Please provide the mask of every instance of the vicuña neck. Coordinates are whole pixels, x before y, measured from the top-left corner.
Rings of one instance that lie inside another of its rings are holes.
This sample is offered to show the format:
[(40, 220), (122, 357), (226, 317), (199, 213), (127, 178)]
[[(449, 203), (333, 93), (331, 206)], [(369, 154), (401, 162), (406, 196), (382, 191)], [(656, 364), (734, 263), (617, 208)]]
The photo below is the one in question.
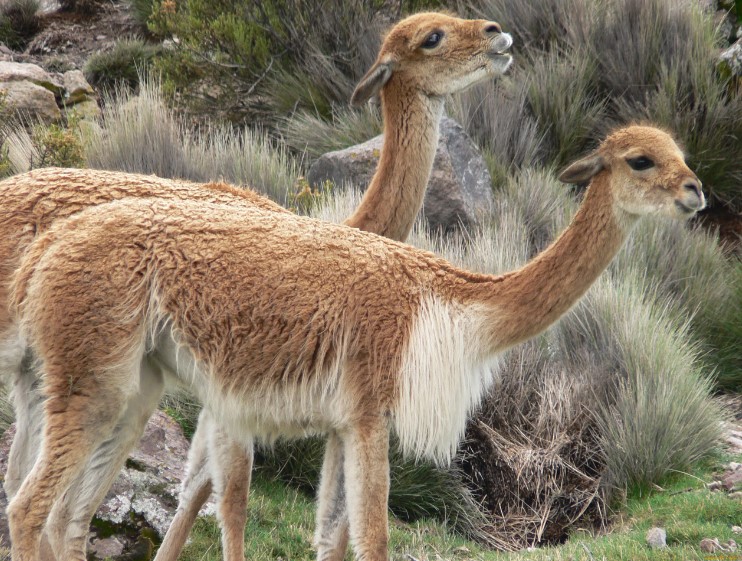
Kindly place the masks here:
[(605, 269), (620, 249), (637, 218), (615, 208), (609, 186), (609, 172), (605, 171), (595, 177), (585, 196), (582, 204), (569, 226), (547, 249), (521, 268), (497, 277), (471, 276), (456, 291), (464, 290), (466, 301), (480, 303), (485, 307), (490, 340), (485, 342), (485, 347), (497, 352), (543, 332), (572, 307)]
[(409, 234), (422, 205), (433, 163), (439, 138), (439, 125), (443, 109), (443, 100), (428, 97), (413, 88), (405, 88), (403, 84), (396, 83), (394, 76), (381, 93), (384, 132), (383, 143), (378, 167), (358, 208), (344, 223), (349, 226), (376, 233), (395, 240), (405, 240)]

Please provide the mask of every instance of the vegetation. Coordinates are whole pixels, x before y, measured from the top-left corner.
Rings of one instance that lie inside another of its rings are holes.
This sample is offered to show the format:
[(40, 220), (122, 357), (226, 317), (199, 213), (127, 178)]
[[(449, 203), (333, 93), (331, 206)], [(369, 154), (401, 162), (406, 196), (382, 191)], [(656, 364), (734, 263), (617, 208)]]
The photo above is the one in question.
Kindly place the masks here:
[[(635, 494), (627, 497), (621, 513), (616, 516), (614, 531), (606, 535), (583, 532), (575, 532), (565, 545), (515, 553), (497, 553), (483, 548), (478, 544), (450, 534), (443, 526), (429, 520), (407, 523), (394, 522), (391, 526), (390, 549), (393, 561), (454, 559), (460, 561), (587, 561), (601, 560), (622, 561), (684, 561), (704, 558), (697, 545), (703, 537), (717, 537), (721, 543), (740, 538), (732, 532), (731, 525), (738, 524), (741, 511), (739, 503), (723, 494), (709, 492), (703, 483), (713, 468), (707, 467), (687, 475), (677, 474), (662, 488), (641, 495)], [(310, 546), (314, 525), (314, 502), (302, 492), (275, 483), (258, 474), (254, 481), (250, 502), (250, 513), (246, 531), (246, 557), (258, 561), (281, 558), (302, 561), (314, 560), (314, 553)], [(191, 541), (182, 554), (183, 559), (207, 561), (221, 559), (218, 528), (213, 517), (197, 521)], [(648, 529), (658, 524), (667, 530), (668, 549), (652, 550), (646, 545), (645, 536)]]
[[(506, 354), (502, 378), (471, 423), (454, 467), (446, 470), (393, 457), (391, 508), (402, 521), (392, 523), (394, 557), (477, 559), (697, 559), (699, 537), (732, 538), (730, 526), (742, 519), (740, 504), (707, 490), (685, 471), (707, 478), (710, 468), (698, 464), (717, 459), (722, 412), (711, 393), (742, 388), (742, 264), (723, 250), (715, 233), (692, 225), (644, 221), (608, 270), (570, 314), (544, 335)], [(373, 108), (349, 109), (346, 103), (354, 86), (375, 58), (381, 28), (404, 12), (430, 6), (453, 7), (453, 2), (301, 0), (133, 1), (152, 32), (171, 41), (172, 49), (151, 51), (142, 40), (123, 42), (109, 56), (90, 60), (86, 70), (91, 81), (110, 86), (101, 127), (82, 133), (75, 127), (5, 130), (1, 164), (16, 172), (51, 163), (147, 173), (203, 181), (218, 179), (251, 186), (298, 211), (335, 222), (346, 218), (359, 201), (359, 193), (309, 185), (302, 179), (312, 161), (322, 153), (364, 141), (381, 131), (380, 117)], [(557, 182), (553, 171), (592, 148), (611, 126), (639, 120), (658, 122), (679, 134), (712, 202), (742, 212), (742, 96), (712, 63), (720, 40), (711, 15), (701, 11), (697, 2), (664, 0), (468, 0), (457, 9), (501, 22), (515, 37), (516, 64), (506, 78), (477, 87), (448, 101), (448, 113), (462, 123), (482, 150), (492, 175), (497, 200), (491, 214), (465, 240), (432, 236), (419, 224), (410, 241), (471, 270), (495, 273), (518, 267), (545, 247), (570, 220), (582, 194)], [(247, 534), (249, 558), (310, 559), (313, 503), (305, 494), (316, 486), (323, 443), (313, 440), (261, 450)], [(200, 521), (184, 559), (219, 559), (217, 528), (213, 520)], [(187, 396), (169, 397), (163, 406), (192, 434), (199, 409)], [(644, 532), (655, 523), (667, 527), (670, 549), (654, 553), (644, 546)], [(511, 549), (566, 541), (566, 546), (513, 555), (489, 553), (483, 546)], [(151, 63), (163, 81), (133, 78), (131, 71)], [(177, 114), (165, 100), (176, 93), (186, 112)], [(476, 544), (446, 534), (450, 529), (476, 539)], [(612, 535), (595, 537), (608, 523), (615, 525)]]
[(40, 0), (7, 0), (0, 5), (0, 42), (14, 49), (22, 49), (30, 39), (40, 28), (40, 21), (37, 14), (40, 8)]
[(163, 50), (158, 46), (152, 45), (141, 39), (134, 38), (120, 41), (109, 51), (96, 53), (87, 60), (84, 69), (85, 78), (94, 86), (100, 89), (113, 89), (117, 86), (124, 86), (134, 89), (139, 85), (139, 77), (141, 73), (146, 72), (155, 59)]

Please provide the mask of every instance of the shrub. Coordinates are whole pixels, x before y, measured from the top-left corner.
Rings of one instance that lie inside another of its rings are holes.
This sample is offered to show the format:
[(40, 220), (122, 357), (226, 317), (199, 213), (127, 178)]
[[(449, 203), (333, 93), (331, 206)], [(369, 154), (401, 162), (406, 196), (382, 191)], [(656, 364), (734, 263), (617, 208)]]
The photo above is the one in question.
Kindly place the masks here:
[(407, 11), (436, 6), (441, 2), (407, 0), (394, 4), (365, 0), (303, 0), (299, 2), (243, 0), (221, 0), (217, 2), (190, 0), (177, 4), (171, 0), (156, 2), (149, 28), (160, 35), (178, 37), (175, 50), (165, 56), (158, 66), (170, 88), (174, 89), (198, 111), (216, 111), (233, 121), (256, 120), (266, 123), (297, 110), (311, 111), (326, 119), (331, 116), (334, 105), (347, 103), (356, 83), (373, 62), (379, 47), (381, 31), (385, 24)]
[(84, 147), (78, 121), (73, 119), (65, 125), (52, 124), (52, 125), (37, 124), (27, 127), (21, 122), (12, 123), (6, 126), (3, 132), (6, 141), (2, 144), (3, 155), (3, 165), (8, 175), (25, 172), (37, 168), (50, 166), (69, 167), (83, 167), (85, 162), (84, 153)]
[(5, 43), (9, 48), (16, 49), (22, 49), (33, 36), (40, 30), (41, 22), (38, 13), (41, 4), (40, 0), (6, 0), (0, 7), (0, 42)]
[(111, 50), (94, 54), (85, 62), (84, 73), (87, 80), (97, 88), (113, 90), (117, 86), (122, 85), (132, 89), (136, 88), (139, 84), (139, 75), (145, 73), (154, 60), (161, 52), (161, 46), (148, 44), (141, 39), (133, 38), (117, 42)]

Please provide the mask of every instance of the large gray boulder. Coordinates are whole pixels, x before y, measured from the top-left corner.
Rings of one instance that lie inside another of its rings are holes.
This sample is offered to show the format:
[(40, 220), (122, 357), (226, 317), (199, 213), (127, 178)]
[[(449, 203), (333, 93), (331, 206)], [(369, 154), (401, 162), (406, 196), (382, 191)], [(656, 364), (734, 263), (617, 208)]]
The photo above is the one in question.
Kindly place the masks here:
[(35, 117), (47, 124), (59, 121), (62, 115), (53, 92), (31, 81), (10, 81), (6, 82), (0, 81), (0, 92), (3, 96), (3, 102), (5, 110), (19, 113), (25, 116)]
[[(149, 421), (137, 449), (131, 453), (125, 465), (97, 512), (92, 524), (89, 545), (89, 559), (116, 558), (124, 554), (151, 548), (153, 542), (162, 539), (173, 518), (177, 505), (177, 498), (185, 472), (189, 444), (178, 424), (159, 410)], [(6, 472), (8, 451), (15, 431), (12, 425), (0, 440), (0, 474)], [(0, 538), (5, 544), (9, 543), (5, 510), (8, 500), (0, 488)], [(215, 513), (213, 502), (208, 502), (202, 510), (202, 515)]]
[[(423, 212), (431, 229), (447, 232), (455, 231), (461, 227), (468, 228), (477, 224), (480, 213), (492, 204), (491, 178), (481, 153), (462, 127), (451, 118), (443, 118), (440, 128), (440, 139), (424, 203)], [(351, 185), (364, 189), (368, 186), (378, 164), (384, 136), (380, 135), (364, 143), (345, 149), (324, 154), (312, 165), (306, 178), (312, 186), (328, 180), (340, 188)]]
[(31, 82), (48, 90), (55, 94), (61, 94), (63, 89), (62, 84), (39, 66), (31, 63), (22, 63), (6, 61), (0, 61), (0, 82), (12, 82), (16, 81)]

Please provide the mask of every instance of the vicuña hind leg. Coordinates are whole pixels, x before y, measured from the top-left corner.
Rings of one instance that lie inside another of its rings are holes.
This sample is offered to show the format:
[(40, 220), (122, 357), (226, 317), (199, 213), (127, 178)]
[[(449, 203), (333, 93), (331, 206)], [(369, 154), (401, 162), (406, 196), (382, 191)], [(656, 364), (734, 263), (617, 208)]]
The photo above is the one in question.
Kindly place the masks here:
[(209, 451), (210, 469), (217, 501), (218, 517), (222, 530), (223, 557), (225, 561), (244, 561), (244, 533), (247, 520), (247, 507), (253, 460), (253, 443), (249, 436), (242, 442), (235, 441), (218, 428), (217, 423), (210, 419), (212, 437), (209, 443)]
[(345, 481), (343, 467), (344, 458), (343, 443), (336, 433), (330, 432), (326, 445), (320, 481), (316, 522), (315, 542), (318, 561), (340, 561), (344, 559), (349, 537), (348, 520), (345, 491)]
[[(65, 369), (55, 368), (58, 372), (49, 371), (50, 377), (57, 382), (57, 386), (52, 385), (45, 406), (46, 421), (40, 455), (31, 471), (7, 509), (10, 529), (12, 560), (17, 561), (38, 561), (41, 534), (54, 503), (59, 500), (67, 488), (84, 470), (90, 457), (105, 439), (109, 438), (121, 416), (127, 396), (121, 394), (118, 387), (106, 387), (105, 381), (128, 378), (137, 368), (133, 365), (121, 372), (108, 371), (97, 377), (92, 373), (84, 373), (85, 387), (70, 380)], [(84, 557), (77, 557), (66, 561), (84, 561)]]
[(389, 432), (386, 420), (380, 417), (365, 418), (341, 434), (345, 456), (344, 463), (346, 495), (351, 543), (357, 559), (361, 561), (388, 561), (388, 513), (389, 471), (388, 454)]
[(160, 370), (143, 361), (140, 371), (139, 392), (129, 399), (125, 410), (114, 430), (112, 436), (99, 445), (82, 474), (78, 476), (62, 498), (56, 502), (49, 516), (46, 530), (53, 548), (59, 559), (84, 559), (86, 555), (87, 539), (91, 520), (111, 485), (120, 472), (120, 466), (124, 463), (129, 452), (139, 440), (146, 424), (156, 407), (164, 388), (164, 381)]
[(190, 446), (187, 465), (188, 471), (179, 496), (178, 507), (174, 517), (158, 550), (154, 561), (176, 561), (186, 541), (200, 509), (209, 497), (212, 491), (212, 483), (208, 457), (209, 453), (208, 441), (211, 437), (209, 422), (210, 417), (206, 416), (204, 409), (199, 418)]

